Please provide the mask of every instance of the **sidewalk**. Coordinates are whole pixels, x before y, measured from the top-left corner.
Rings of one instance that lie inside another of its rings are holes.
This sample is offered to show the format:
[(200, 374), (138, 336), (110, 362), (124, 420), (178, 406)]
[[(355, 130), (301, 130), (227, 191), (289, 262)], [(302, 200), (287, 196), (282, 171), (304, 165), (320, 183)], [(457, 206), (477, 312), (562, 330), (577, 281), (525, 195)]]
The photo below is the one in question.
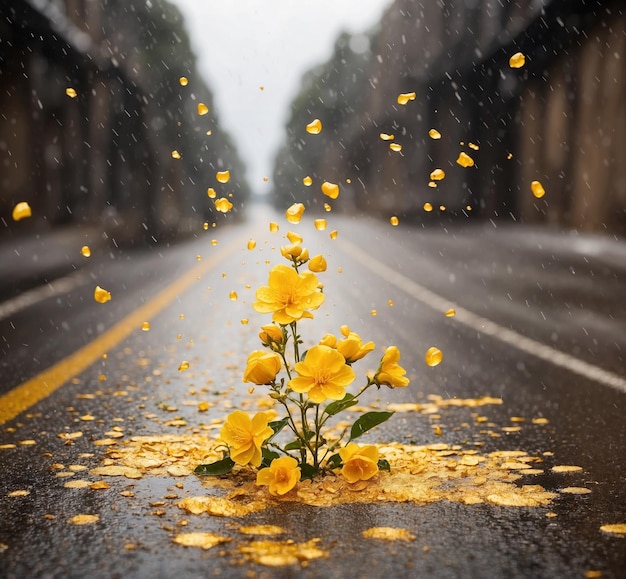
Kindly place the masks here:
[(80, 268), (87, 259), (81, 255), (81, 248), (87, 244), (93, 253), (95, 248), (107, 246), (107, 240), (103, 238), (101, 230), (94, 228), (64, 226), (27, 235), (0, 238), (0, 302), (13, 297), (26, 290), (70, 273)]

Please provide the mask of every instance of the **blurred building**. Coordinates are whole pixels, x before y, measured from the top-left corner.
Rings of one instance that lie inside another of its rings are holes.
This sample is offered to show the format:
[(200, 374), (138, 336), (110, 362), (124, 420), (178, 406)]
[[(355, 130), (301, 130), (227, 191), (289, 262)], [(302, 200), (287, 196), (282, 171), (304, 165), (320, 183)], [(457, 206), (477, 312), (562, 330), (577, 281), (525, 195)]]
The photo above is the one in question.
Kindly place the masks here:
[[(626, 164), (619, 162), (626, 138), (626, 8), (621, 0), (395, 0), (377, 28), (369, 33), (370, 48), (363, 68), (330, 86), (328, 70), (340, 70), (350, 60), (349, 39), (337, 46), (332, 60), (308, 74), (294, 106), (285, 144), (276, 164), (277, 203), (284, 204), (291, 196), (306, 196), (299, 181), (306, 174), (343, 182), (350, 199), (342, 207), (388, 216), (393, 214), (429, 218), (445, 215), (546, 223), (589, 231), (608, 231), (626, 234)], [(305, 117), (325, 119), (325, 138), (316, 140), (302, 134)], [(329, 115), (327, 103), (333, 102), (332, 91), (339, 94), (340, 107), (353, 106), (353, 112), (340, 117)], [(523, 68), (511, 68), (509, 58), (519, 51), (526, 56)], [(530, 182), (539, 180), (547, 193), (541, 198), (534, 197)], [(456, 161), (462, 151), (472, 159), (475, 166), (461, 167)], [(446, 173), (443, 180), (431, 182), (430, 173), (438, 167)], [(415, 92), (414, 99), (399, 105), (397, 96)], [(431, 127), (441, 134), (440, 140), (429, 137)], [(380, 135), (393, 135), (393, 141), (382, 140)], [(390, 143), (401, 146), (401, 150), (391, 151)], [(425, 203), (432, 205), (432, 212), (424, 212)], [(335, 207), (342, 209), (341, 197)]]
[[(195, 65), (178, 11), (162, 0), (147, 3), (130, 0), (20, 0), (0, 3), (0, 236), (66, 224), (84, 224), (102, 227), (104, 233), (124, 244), (176, 233), (212, 216), (211, 204), (206, 195), (207, 186), (214, 184), (215, 171), (230, 167), (235, 177), (231, 187), (241, 199), (247, 197), (244, 169), (227, 135), (221, 134), (212, 110), (212, 94), (196, 74)], [(11, 221), (12, 207), (20, 201), (30, 202), (34, 217), (16, 224)], [(202, 101), (209, 107), (209, 114), (199, 117), (196, 106)], [(180, 86), (180, 76), (190, 77), (190, 88)]]

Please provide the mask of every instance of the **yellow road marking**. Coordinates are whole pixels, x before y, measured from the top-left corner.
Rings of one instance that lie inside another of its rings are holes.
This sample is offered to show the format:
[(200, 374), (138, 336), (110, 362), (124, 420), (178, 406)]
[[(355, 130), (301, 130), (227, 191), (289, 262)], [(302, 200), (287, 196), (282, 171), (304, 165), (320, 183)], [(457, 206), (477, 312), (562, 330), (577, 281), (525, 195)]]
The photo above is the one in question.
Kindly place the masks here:
[(4, 395), (0, 396), (0, 424), (7, 422), (45, 398), (100, 359), (103, 353), (115, 347), (133, 332), (140, 330), (142, 322), (153, 318), (179, 296), (187, 290), (202, 276), (237, 250), (244, 247), (241, 239), (236, 239), (217, 254), (198, 264), (147, 302), (88, 344), (77, 351), (31, 379), (23, 383)]

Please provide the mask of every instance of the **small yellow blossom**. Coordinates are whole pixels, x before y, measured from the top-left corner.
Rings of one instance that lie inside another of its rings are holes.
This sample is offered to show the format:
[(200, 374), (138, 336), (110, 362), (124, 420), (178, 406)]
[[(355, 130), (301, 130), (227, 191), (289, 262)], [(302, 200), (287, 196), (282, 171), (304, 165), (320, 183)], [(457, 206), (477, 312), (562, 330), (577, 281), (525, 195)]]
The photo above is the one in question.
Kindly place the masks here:
[(321, 345), (325, 345), (332, 348), (336, 349), (337, 345), (337, 337), (332, 334), (328, 333), (323, 336), (319, 343)]
[(294, 391), (300, 393), (307, 393), (310, 400), (314, 403), (318, 404), (323, 402), (327, 399), (340, 400), (345, 396), (345, 388), (355, 380), (355, 374), (351, 367), (346, 364), (343, 356), (336, 350), (324, 345), (316, 345), (309, 349), (304, 360), (295, 364), (295, 370), (298, 376), (289, 381), (288, 386)]
[(318, 289), (319, 281), (315, 274), (308, 272), (299, 273), (290, 267), (279, 263), (270, 271), (268, 285), (258, 288), (256, 295), (257, 301), (253, 303), (253, 308), (259, 313), (273, 313), (273, 321), (282, 325), (286, 325), (303, 318), (313, 318), (308, 310), (317, 309), (324, 302), (325, 296)]
[(258, 385), (268, 384), (273, 382), (281, 368), (281, 358), (276, 352), (268, 352), (264, 350), (255, 350), (249, 355), (244, 373), (243, 380), (246, 383), (251, 382)]
[(298, 466), (297, 460), (289, 456), (284, 456), (273, 460), (270, 467), (261, 469), (257, 474), (256, 484), (260, 486), (263, 485), (269, 486), (269, 492), (273, 495), (284, 495), (294, 488), (300, 479), (301, 470)]
[(360, 336), (354, 332), (350, 332), (345, 340), (340, 340), (337, 344), (337, 350), (344, 356), (346, 363), (351, 364), (361, 359), (375, 349), (375, 344), (371, 341), (363, 344)]
[(343, 463), (341, 473), (350, 484), (361, 480), (368, 480), (378, 473), (378, 464), (379, 454), (378, 449), (374, 446), (370, 445), (362, 447), (355, 443), (351, 443), (339, 450), (339, 454)]
[(325, 258), (321, 255), (317, 255), (310, 259), (308, 266), (309, 270), (316, 273), (320, 273), (326, 271), (327, 267), (327, 263)]
[(243, 465), (249, 464), (256, 467), (260, 465), (262, 458), (261, 447), (264, 441), (273, 434), (273, 430), (268, 425), (268, 415), (264, 412), (259, 412), (251, 419), (248, 414), (240, 410), (236, 410), (230, 414), (220, 432), (221, 439), (230, 446), (230, 457), (236, 464)]
[(276, 349), (275, 346), (281, 346), (284, 342), (284, 336), (283, 332), (281, 328), (274, 324), (269, 324), (261, 326), (261, 332), (259, 333), (259, 337), (263, 345), (271, 347), (272, 349)]
[(409, 379), (405, 377), (406, 371), (398, 363), (400, 356), (400, 350), (395, 346), (389, 346), (386, 350), (383, 356), (379, 367), (374, 377), (374, 383), (381, 385), (386, 385), (390, 387), (406, 387), (409, 383)]
[(293, 260), (297, 261), (301, 263), (308, 260), (308, 250), (297, 243), (293, 243), (287, 246), (281, 246), (280, 250), (282, 256), (289, 260)]

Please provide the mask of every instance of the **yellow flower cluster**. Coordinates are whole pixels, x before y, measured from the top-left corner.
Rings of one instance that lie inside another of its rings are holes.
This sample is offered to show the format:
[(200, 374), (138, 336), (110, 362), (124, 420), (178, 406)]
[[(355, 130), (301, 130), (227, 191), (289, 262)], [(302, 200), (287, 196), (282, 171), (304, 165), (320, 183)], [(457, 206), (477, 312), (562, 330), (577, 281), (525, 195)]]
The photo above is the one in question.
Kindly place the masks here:
[[(267, 386), (272, 399), (285, 410), (284, 418), (272, 421), (271, 413), (261, 412), (251, 416), (240, 410), (232, 412), (221, 430), (221, 438), (228, 447), (230, 455), (212, 465), (203, 465), (205, 474), (222, 474), (235, 465), (258, 467), (257, 485), (267, 486), (271, 495), (284, 495), (294, 488), (302, 477), (310, 478), (326, 470), (338, 471), (350, 483), (370, 479), (378, 473), (381, 464), (377, 448), (373, 446), (359, 446), (353, 440), (389, 418), (393, 412), (371, 412), (362, 414), (355, 422), (344, 445), (341, 439), (328, 442), (323, 431), (328, 420), (357, 403), (360, 396), (372, 386), (404, 387), (409, 384), (406, 372), (399, 364), (400, 352), (396, 346), (388, 347), (383, 354), (376, 371), (368, 374), (366, 383), (353, 393), (347, 391), (357, 378), (353, 366), (375, 350), (373, 341), (364, 342), (360, 336), (345, 325), (340, 327), (340, 335), (328, 334), (301, 354), (300, 347), (303, 342), (297, 330), (298, 321), (313, 317), (312, 313), (323, 304), (325, 297), (316, 274), (327, 269), (327, 261), (320, 255), (311, 258), (299, 235), (290, 232), (286, 235), (290, 243), (281, 248), (281, 254), (291, 265), (279, 264), (270, 269), (268, 284), (257, 289), (253, 308), (257, 313), (272, 314), (273, 323), (261, 326), (259, 338), (264, 348), (249, 354), (243, 376), (243, 382)], [(280, 444), (274, 440), (285, 429), (295, 437), (291, 441)], [(299, 271), (307, 263), (309, 271)], [(287, 352), (290, 343), (293, 351)]]

